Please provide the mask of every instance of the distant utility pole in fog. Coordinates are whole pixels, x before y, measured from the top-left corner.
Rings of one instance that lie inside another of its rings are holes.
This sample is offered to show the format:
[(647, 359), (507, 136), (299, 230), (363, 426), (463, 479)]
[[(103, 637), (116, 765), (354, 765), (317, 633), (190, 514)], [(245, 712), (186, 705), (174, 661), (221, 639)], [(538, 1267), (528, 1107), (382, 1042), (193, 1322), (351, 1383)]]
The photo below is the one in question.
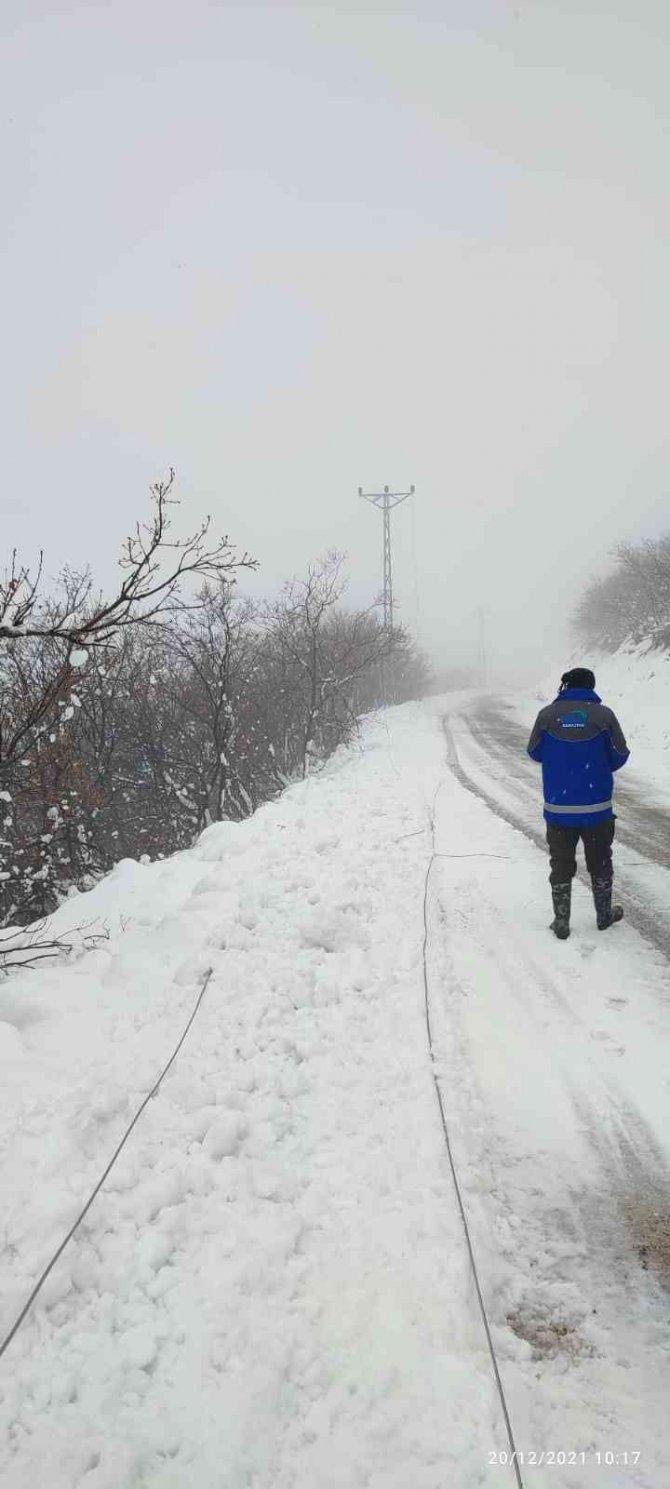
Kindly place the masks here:
[(392, 509), (414, 494), (415, 488), (413, 484), (407, 492), (391, 492), (388, 486), (384, 487), (382, 492), (368, 494), (358, 487), (358, 495), (383, 511), (383, 587), (384, 630), (391, 632), (393, 628), (393, 598), (390, 515)]
[(484, 607), (480, 607), (477, 612), (478, 622), (478, 665), (481, 685), (486, 687), (487, 675), (486, 634), (486, 611)]

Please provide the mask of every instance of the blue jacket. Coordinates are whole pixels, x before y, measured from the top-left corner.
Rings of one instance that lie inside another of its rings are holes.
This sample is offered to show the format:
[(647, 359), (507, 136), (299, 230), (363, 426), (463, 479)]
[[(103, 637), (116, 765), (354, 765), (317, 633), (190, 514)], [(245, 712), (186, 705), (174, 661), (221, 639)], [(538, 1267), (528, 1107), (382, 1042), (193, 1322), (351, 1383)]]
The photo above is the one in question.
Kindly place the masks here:
[(613, 773), (626, 763), (630, 752), (615, 714), (602, 703), (598, 695), (590, 689), (573, 688), (562, 691), (553, 702), (540, 711), (529, 740), (528, 752), (532, 759), (542, 764), (544, 796), (544, 816), (547, 822), (558, 826), (582, 828), (592, 826), (613, 816)]

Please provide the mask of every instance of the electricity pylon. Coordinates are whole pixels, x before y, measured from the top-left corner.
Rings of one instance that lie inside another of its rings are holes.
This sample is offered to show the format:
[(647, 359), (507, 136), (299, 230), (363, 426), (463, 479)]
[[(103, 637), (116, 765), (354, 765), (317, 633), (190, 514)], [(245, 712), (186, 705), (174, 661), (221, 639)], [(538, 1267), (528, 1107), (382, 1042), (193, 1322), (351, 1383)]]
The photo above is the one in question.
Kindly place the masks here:
[(358, 487), (358, 495), (383, 511), (383, 595), (384, 629), (388, 632), (393, 631), (393, 595), (390, 516), (392, 509), (414, 494), (415, 488), (413, 484), (407, 492), (391, 492), (388, 486), (384, 487), (382, 492), (374, 493), (366, 493)]

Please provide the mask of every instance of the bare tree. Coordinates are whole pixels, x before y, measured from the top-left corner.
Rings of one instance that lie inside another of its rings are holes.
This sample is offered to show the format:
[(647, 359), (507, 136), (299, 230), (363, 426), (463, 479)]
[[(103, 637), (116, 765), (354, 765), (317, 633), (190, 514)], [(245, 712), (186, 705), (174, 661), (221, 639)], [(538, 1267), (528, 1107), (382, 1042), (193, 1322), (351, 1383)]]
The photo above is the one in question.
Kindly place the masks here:
[[(108, 641), (126, 624), (146, 622), (183, 604), (180, 585), (187, 576), (216, 579), (241, 567), (253, 568), (258, 565), (246, 554), (237, 559), (227, 535), (212, 547), (207, 544), (211, 522), (209, 515), (192, 535), (182, 540), (172, 538), (169, 508), (178, 504), (170, 495), (175, 477), (172, 469), (167, 480), (151, 486), (153, 517), (147, 525), (138, 523), (134, 533), (125, 539), (118, 564), (125, 576), (115, 596), (107, 601), (99, 594), (94, 598), (91, 574), (76, 577), (74, 585), (65, 585), (64, 601), (44, 612), (40, 610), (39, 591), (43, 565), (42, 554), (35, 579), (13, 554), (10, 572), (0, 584), (0, 639), (57, 637), (75, 646), (89, 646)], [(167, 559), (167, 573), (161, 570)]]
[[(275, 605), (260, 607), (237, 596), (235, 574), (239, 564), (227, 543), (215, 550), (217, 569), (184, 595), (176, 582), (150, 597), (143, 578), (134, 610), (127, 595), (111, 627), (112, 604), (91, 604), (89, 579), (67, 573), (54, 596), (33, 594), (32, 610), (14, 609), (0, 641), (0, 705), (3, 751), (0, 762), (0, 927), (32, 921), (51, 912), (72, 889), (88, 888), (122, 856), (154, 859), (191, 845), (205, 825), (223, 818), (241, 819), (306, 773), (356, 732), (359, 716), (384, 701), (380, 672), (384, 663), (387, 695), (400, 699), (421, 691), (424, 663), (406, 634), (385, 632), (374, 609), (355, 612), (343, 608), (343, 559), (334, 551), (309, 569), (306, 579), (290, 581)], [(84, 628), (106, 613), (103, 625)], [(193, 562), (189, 583), (199, 571)]]
[(664, 644), (670, 631), (670, 534), (656, 539), (618, 545), (614, 553), (615, 564), (610, 573), (590, 584), (576, 610), (574, 624), (579, 637), (591, 645), (614, 651), (627, 641), (635, 643), (648, 639)]
[[(16, 914), (33, 916), (54, 908), (57, 887), (108, 867), (123, 829), (106, 824), (111, 840), (105, 849), (101, 822), (94, 826), (104, 801), (109, 809), (113, 762), (138, 754), (128, 707), (128, 683), (134, 678), (133, 703), (137, 706), (143, 689), (146, 714), (149, 680), (139, 636), (190, 619), (203, 602), (193, 585), (196, 580), (234, 585), (237, 570), (256, 566), (246, 553), (239, 557), (227, 537), (212, 543), (209, 517), (185, 540), (172, 537), (173, 471), (167, 480), (151, 487), (152, 517), (125, 540), (120, 557), (121, 581), (111, 599), (95, 592), (90, 572), (63, 571), (54, 593), (44, 593), (42, 555), (34, 575), (12, 555), (8, 573), (0, 583), (0, 922), (6, 923)], [(128, 795), (137, 795), (141, 771), (130, 770)], [(165, 840), (159, 823), (150, 846), (157, 852)], [(138, 831), (151, 838), (148, 826), (132, 832), (132, 848), (136, 848)], [(117, 792), (116, 807), (123, 806), (123, 797)], [(154, 745), (156, 730), (146, 731)], [(114, 679), (121, 687), (114, 696)]]
[[(64, 571), (57, 597), (43, 600), (39, 591), (43, 572), (42, 556), (35, 577), (12, 556), (10, 571), (0, 583), (0, 642), (15, 649), (31, 642), (50, 643), (50, 666), (42, 669), (42, 685), (38, 688), (25, 686), (13, 696), (14, 708), (10, 707), (6, 688), (0, 696), (0, 783), (3, 769), (30, 751), (74, 683), (73, 654), (109, 644), (128, 626), (147, 625), (189, 607), (182, 592), (185, 579), (220, 579), (224, 575), (231, 584), (238, 569), (257, 567), (246, 553), (238, 558), (227, 536), (208, 546), (209, 516), (190, 537), (180, 541), (171, 537), (170, 508), (177, 504), (170, 497), (175, 475), (171, 470), (168, 480), (151, 487), (153, 518), (148, 524), (138, 524), (134, 534), (125, 540), (119, 562), (124, 577), (112, 600), (94, 593), (91, 575)], [(32, 663), (20, 661), (14, 666), (18, 679)]]
[(342, 555), (333, 549), (315, 565), (310, 567), (306, 580), (295, 579), (286, 585), (278, 602), (266, 611), (267, 628), (266, 659), (274, 686), (275, 712), (279, 709), (284, 725), (278, 744), (284, 777), (307, 774), (313, 762), (346, 741), (354, 731), (363, 696), (368, 707), (380, 703), (379, 665), (392, 655), (396, 641), (382, 629), (373, 609), (356, 613), (345, 612), (339, 604), (346, 585)]

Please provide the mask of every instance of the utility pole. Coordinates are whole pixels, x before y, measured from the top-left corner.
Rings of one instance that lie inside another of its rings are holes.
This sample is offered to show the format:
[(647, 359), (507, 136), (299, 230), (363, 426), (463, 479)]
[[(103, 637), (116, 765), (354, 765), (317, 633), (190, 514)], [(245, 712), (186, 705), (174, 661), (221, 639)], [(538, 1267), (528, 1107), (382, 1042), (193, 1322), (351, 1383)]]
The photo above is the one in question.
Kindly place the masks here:
[(414, 494), (415, 488), (413, 484), (407, 492), (391, 492), (388, 486), (384, 487), (382, 492), (364, 493), (362, 488), (358, 488), (358, 495), (383, 511), (383, 594), (384, 628), (389, 634), (393, 630), (393, 597), (390, 514), (394, 507), (400, 504)]

